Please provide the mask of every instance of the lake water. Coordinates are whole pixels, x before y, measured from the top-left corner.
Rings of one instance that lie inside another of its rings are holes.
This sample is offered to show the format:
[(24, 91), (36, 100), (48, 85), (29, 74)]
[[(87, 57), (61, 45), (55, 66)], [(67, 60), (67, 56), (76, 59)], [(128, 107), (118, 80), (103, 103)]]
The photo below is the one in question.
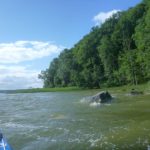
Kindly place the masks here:
[(147, 116), (150, 116), (150, 108), (149, 95), (144, 97), (144, 102), (142, 101), (143, 97), (130, 97), (125, 95), (121, 95), (114, 93), (112, 94), (117, 98), (109, 105), (102, 105), (98, 107), (91, 106), (87, 103), (82, 101), (83, 98), (97, 93), (99, 91), (82, 91), (80, 92), (57, 92), (43, 93), (21, 94), (0, 94), (0, 127), (3, 132), (11, 145), (15, 150), (79, 150), (120, 149), (146, 149), (150, 143), (150, 121)]

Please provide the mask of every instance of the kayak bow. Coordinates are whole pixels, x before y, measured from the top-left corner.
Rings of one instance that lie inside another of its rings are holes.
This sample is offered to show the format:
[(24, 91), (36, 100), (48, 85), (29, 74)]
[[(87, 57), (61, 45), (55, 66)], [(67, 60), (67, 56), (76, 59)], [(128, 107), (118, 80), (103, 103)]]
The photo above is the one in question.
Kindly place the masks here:
[(12, 150), (12, 149), (9, 144), (8, 144), (6, 139), (4, 138), (2, 133), (0, 133), (0, 150)]

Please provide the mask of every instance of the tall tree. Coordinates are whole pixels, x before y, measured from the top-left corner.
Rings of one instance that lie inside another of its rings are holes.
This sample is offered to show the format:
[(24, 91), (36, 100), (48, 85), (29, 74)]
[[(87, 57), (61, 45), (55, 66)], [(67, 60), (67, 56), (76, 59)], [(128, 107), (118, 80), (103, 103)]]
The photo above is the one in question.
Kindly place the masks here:
[(102, 25), (92, 28), (91, 32), (82, 38), (74, 47), (70, 49), (66, 49), (60, 54), (58, 58), (54, 59), (51, 63), (48, 69), (42, 71), (39, 77), (43, 79), (45, 87), (76, 86), (91, 88), (101, 87), (105, 85), (110, 86), (128, 84), (136, 84), (145, 82), (150, 80), (150, 0), (143, 0), (143, 2), (136, 6), (126, 11), (116, 13), (110, 18), (105, 21)]

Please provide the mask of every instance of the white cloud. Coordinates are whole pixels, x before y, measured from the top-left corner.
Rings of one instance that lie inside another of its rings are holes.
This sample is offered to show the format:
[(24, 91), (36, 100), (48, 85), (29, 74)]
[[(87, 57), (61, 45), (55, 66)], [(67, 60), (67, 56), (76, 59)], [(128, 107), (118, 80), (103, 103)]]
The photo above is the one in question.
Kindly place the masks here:
[(31, 41), (17, 41), (13, 43), (0, 43), (0, 63), (6, 64), (10, 64), (11, 63), (17, 64), (17, 63), (26, 61), (33, 60), (47, 56), (51, 56), (55, 54), (58, 54), (65, 48), (61, 46), (58, 46), (49, 42)]
[(115, 10), (114, 8), (114, 10), (107, 12), (102, 12), (98, 13), (95, 17), (94, 15), (93, 21), (95, 22), (95, 25), (101, 25), (103, 23), (114, 14), (118, 12), (119, 11), (121, 10)]
[(3, 90), (6, 89), (23, 89), (31, 87), (38, 88), (43, 86), (42, 80), (38, 79), (38, 74), (41, 72), (37, 70), (32, 70), (27, 67), (21, 66), (10, 66), (0, 65), (0, 90), (3, 89)]
[[(47, 56), (57, 56), (64, 48), (63, 46), (59, 46), (53, 43), (48, 42), (34, 41), (15, 41), (17, 42), (9, 43), (0, 43), (0, 89), (22, 89), (32, 87), (36, 88), (41, 87), (43, 86), (43, 82), (39, 79), (38, 78), (38, 74), (39, 74), (41, 70), (36, 70), (31, 66), (30, 61), (33, 60), (46, 57)], [(28, 68), (27, 66), (21, 66), (20, 63), (22, 62), (27, 62), (24, 64), (28, 64)]]

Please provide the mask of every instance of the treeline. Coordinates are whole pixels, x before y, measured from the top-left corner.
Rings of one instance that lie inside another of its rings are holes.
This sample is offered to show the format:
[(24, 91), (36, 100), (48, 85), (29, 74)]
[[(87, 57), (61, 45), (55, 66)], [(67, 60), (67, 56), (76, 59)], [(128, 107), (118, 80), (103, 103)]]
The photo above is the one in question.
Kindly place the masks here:
[(56, 58), (51, 62), (49, 68), (41, 72), (39, 78), (43, 79), (44, 83), (44, 87), (58, 87), (75, 86), (93, 88), (97, 88), (105, 86), (116, 86), (128, 84), (137, 84), (146, 82), (150, 80), (150, 0), (143, 0), (143, 2), (132, 8), (126, 11), (116, 13), (110, 18), (105, 21), (101, 26), (93, 27), (88, 35), (84, 36), (74, 47), (70, 49), (66, 49)]

